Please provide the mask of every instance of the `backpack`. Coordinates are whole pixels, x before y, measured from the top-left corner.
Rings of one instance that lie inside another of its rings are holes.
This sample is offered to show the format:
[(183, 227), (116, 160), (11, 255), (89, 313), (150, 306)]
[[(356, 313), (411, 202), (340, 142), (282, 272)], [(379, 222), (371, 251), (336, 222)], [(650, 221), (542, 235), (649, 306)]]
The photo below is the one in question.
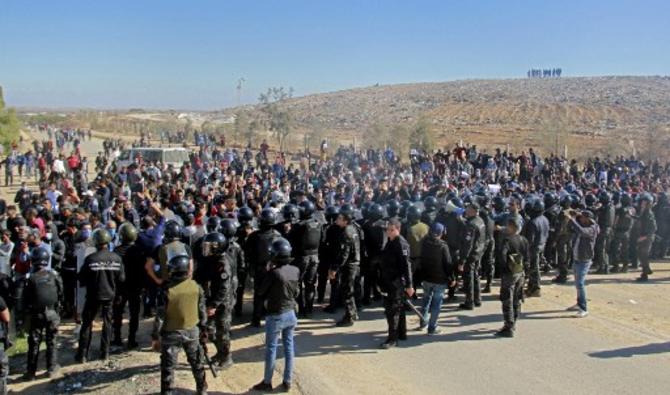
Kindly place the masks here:
[(512, 274), (516, 274), (524, 272), (523, 256), (519, 253), (507, 253), (507, 262), (508, 268)]

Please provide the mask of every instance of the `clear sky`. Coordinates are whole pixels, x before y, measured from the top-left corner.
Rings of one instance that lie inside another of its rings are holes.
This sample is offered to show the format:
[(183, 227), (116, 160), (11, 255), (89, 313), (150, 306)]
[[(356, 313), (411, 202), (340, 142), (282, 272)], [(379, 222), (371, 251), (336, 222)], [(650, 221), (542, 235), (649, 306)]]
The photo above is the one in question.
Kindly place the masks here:
[(292, 86), (298, 95), (372, 85), (424, 81), (440, 81), (473, 78), (520, 78), (531, 67), (561, 67), (567, 76), (600, 75), (670, 75), (670, 1), (566, 0), (545, 1), (483, 0), (462, 1), (280, 0), (268, 1), (71, 0), (57, 1), (0, 0), (0, 80), (9, 106), (214, 109), (236, 104), (236, 80), (246, 78), (241, 97), (244, 103), (254, 103), (260, 92), (271, 86)]

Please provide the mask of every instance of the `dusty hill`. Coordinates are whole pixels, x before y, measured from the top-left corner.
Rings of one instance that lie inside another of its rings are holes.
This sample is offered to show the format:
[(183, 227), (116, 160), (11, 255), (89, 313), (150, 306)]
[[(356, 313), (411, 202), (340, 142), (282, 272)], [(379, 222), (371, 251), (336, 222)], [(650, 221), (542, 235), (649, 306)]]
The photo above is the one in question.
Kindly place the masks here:
[[(464, 139), (487, 145), (514, 143), (542, 145), (547, 143), (547, 131), (558, 129), (572, 137), (568, 143), (583, 148), (583, 143), (600, 147), (609, 144), (603, 137), (639, 136), (652, 125), (664, 127), (670, 124), (670, 77), (582, 77), (575, 78), (490, 80), (469, 80), (439, 83), (406, 84), (368, 87), (306, 96), (292, 99), (285, 104), (292, 109), (299, 128), (322, 128), (342, 140), (350, 140), (355, 136), (359, 138), (375, 124), (393, 125), (399, 123), (413, 124), (421, 116), (429, 121), (439, 141)], [(235, 113), (236, 109), (228, 109), (225, 114)]]

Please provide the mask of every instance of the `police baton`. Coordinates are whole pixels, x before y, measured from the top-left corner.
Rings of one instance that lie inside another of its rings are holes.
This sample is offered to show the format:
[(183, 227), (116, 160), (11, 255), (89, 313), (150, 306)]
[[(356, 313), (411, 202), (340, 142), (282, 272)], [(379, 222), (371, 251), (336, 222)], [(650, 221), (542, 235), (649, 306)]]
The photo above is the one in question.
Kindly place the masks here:
[(412, 312), (419, 318), (420, 322), (420, 326), (422, 327), (426, 325), (426, 323), (423, 317), (423, 315), (419, 310), (411, 301), (408, 296), (404, 293), (403, 292), (403, 297), (402, 299), (404, 304), (408, 307), (409, 307)]
[(200, 339), (200, 344), (202, 348), (204, 357), (207, 364), (208, 365), (213, 376), (215, 379), (217, 376), (217, 374), (213, 364), (209, 356), (208, 357), (207, 337), (205, 336), (201, 336)]

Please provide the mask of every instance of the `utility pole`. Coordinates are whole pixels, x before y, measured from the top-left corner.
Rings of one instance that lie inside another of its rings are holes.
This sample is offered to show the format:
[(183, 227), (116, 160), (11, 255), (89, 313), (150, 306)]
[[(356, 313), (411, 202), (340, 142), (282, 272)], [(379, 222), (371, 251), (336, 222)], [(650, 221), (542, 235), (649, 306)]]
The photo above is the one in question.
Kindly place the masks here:
[(243, 78), (238, 79), (237, 84), (236, 91), (237, 89), (237, 106), (239, 107), (241, 104), (241, 94), (243, 83), (247, 81), (242, 77)]

